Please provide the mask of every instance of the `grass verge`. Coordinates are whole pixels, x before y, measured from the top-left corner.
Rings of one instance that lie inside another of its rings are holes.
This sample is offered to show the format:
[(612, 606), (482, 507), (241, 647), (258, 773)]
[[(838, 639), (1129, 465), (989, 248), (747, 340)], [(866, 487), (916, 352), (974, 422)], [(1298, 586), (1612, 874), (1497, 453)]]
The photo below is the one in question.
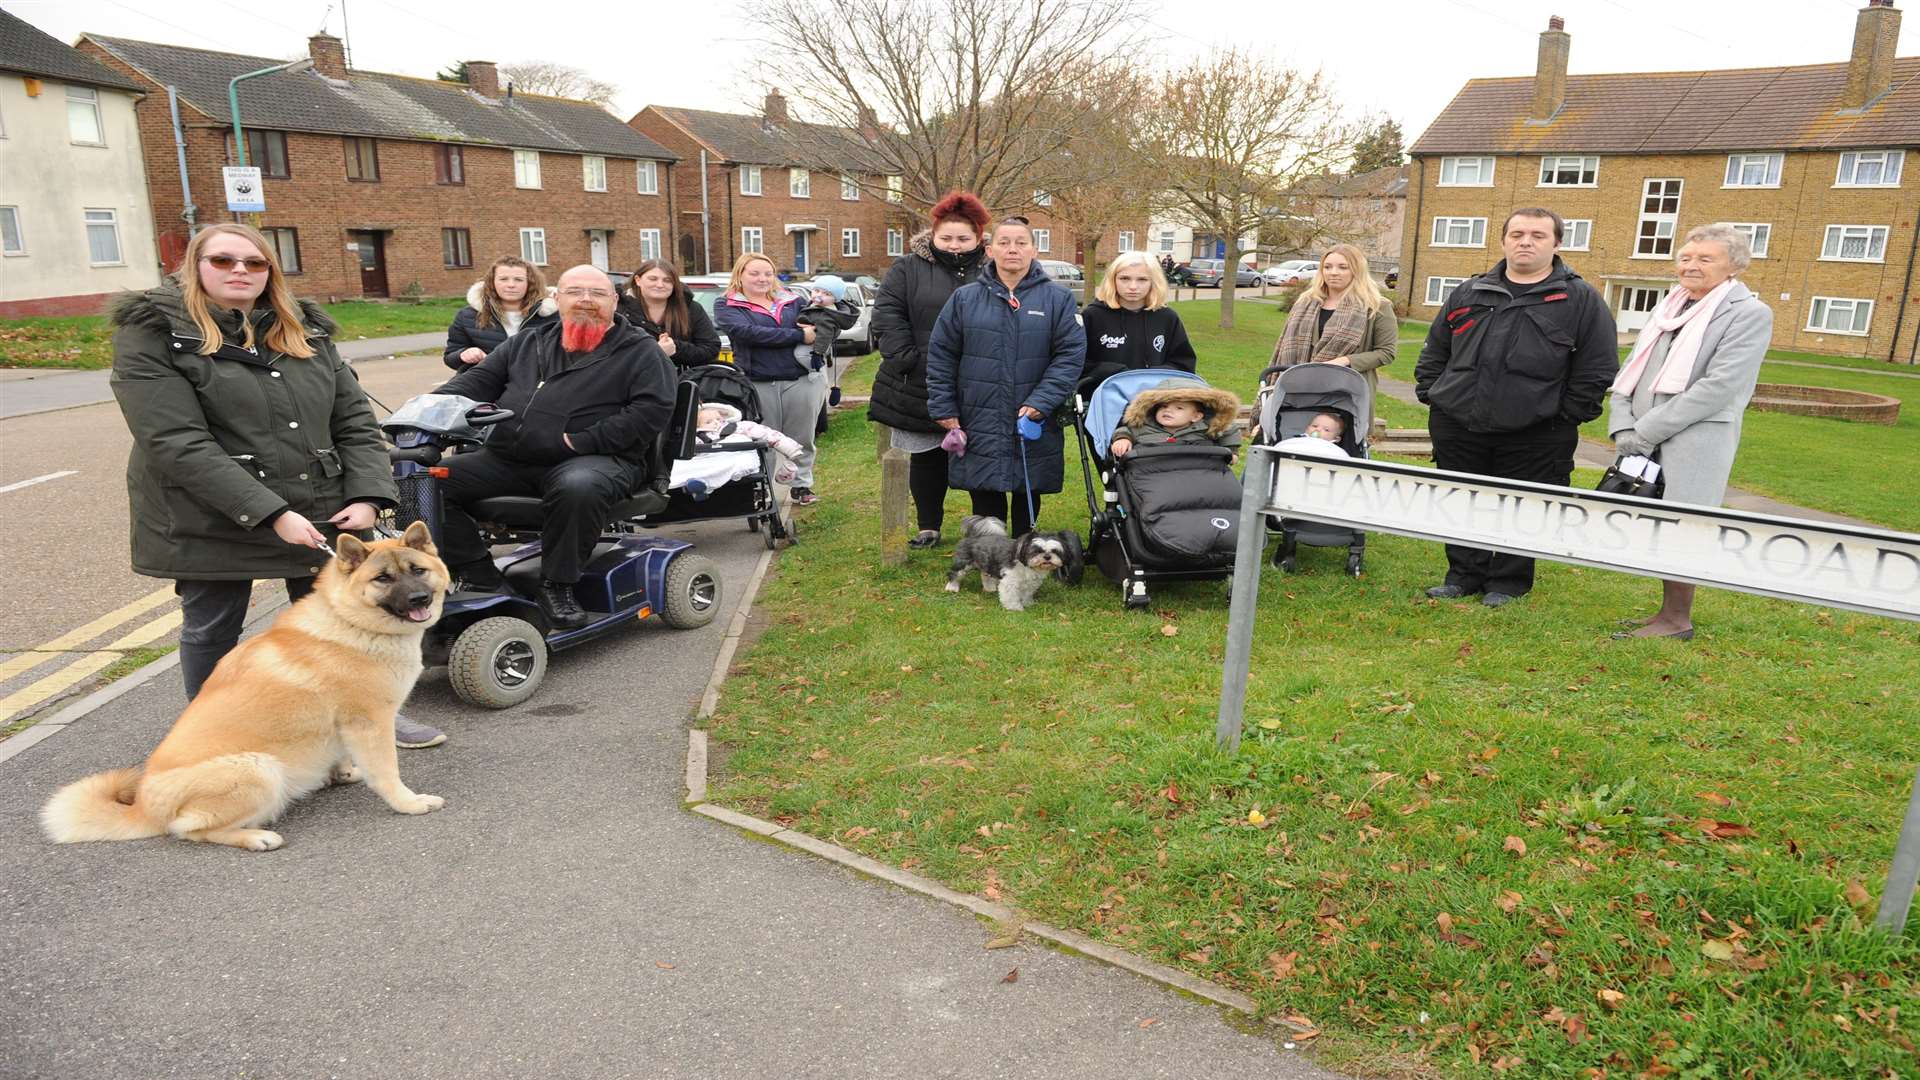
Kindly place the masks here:
[[(104, 316), (41, 317), (0, 320), (0, 366), (59, 369), (102, 369), (111, 366), (111, 331)], [(339, 325), (336, 340), (393, 336), (446, 330), (464, 299), (434, 299), (417, 305), (359, 301), (349, 301), (323, 306)]]
[[(93, 689), (108, 685), (167, 655), (177, 649), (177, 644), (157, 647), (145, 647), (129, 650), (92, 678), (89, 687)], [(48, 708), (0, 727), (0, 742), (31, 727), (58, 709)], [(70, 697), (64, 700), (74, 700)]]

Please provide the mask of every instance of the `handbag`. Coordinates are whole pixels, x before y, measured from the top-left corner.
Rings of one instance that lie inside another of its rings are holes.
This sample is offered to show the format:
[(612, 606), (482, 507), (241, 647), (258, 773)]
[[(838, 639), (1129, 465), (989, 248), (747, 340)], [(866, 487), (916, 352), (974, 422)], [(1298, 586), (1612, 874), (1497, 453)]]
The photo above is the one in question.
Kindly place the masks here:
[(1605, 471), (1595, 490), (1600, 492), (1658, 499), (1664, 494), (1664, 478), (1656, 457), (1622, 454)]

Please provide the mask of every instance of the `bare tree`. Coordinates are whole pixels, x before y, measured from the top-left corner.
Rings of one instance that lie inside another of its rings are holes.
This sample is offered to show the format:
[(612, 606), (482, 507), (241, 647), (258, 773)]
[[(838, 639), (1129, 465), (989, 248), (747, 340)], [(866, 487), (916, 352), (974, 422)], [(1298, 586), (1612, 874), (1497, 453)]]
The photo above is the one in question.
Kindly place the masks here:
[(1137, 151), (1134, 128), (1137, 103), (1152, 92), (1148, 79), (1127, 67), (1110, 65), (1086, 70), (1075, 80), (1075, 89), (1055, 106), (1070, 116), (1056, 166), (1067, 170), (1071, 179), (1048, 192), (1052, 200), (1047, 209), (1052, 219), (1083, 253), (1083, 270), (1089, 282), (1093, 281), (1098, 243), (1107, 233), (1130, 225), (1144, 224), (1150, 214), (1155, 175), (1146, 156)]
[(1295, 208), (1293, 194), (1305, 178), (1325, 173), (1349, 157), (1353, 133), (1322, 75), (1285, 68), (1232, 48), (1203, 58), (1167, 75), (1158, 93), (1137, 119), (1145, 153), (1161, 180), (1154, 197), (1159, 210), (1224, 239), (1227, 269), (1222, 279), (1220, 327), (1233, 326), (1235, 270), (1243, 253), (1242, 238), (1265, 230), (1298, 231), (1318, 228)]
[(568, 98), (590, 102), (609, 108), (618, 90), (613, 84), (594, 78), (581, 69), (549, 61), (521, 61), (501, 66), (500, 70), (518, 92)]
[(820, 125), (816, 131), (815, 157), (856, 167), (864, 185), (884, 186), (888, 176), (899, 176), (903, 203), (920, 213), (952, 188), (972, 189), (992, 208), (1015, 210), (1032, 206), (1035, 192), (1060, 190), (1075, 180), (1073, 166), (1058, 153), (1081, 118), (1057, 106), (1074, 95), (1075, 80), (1088, 69), (1118, 63), (1132, 52), (1144, 0), (765, 0), (754, 9), (765, 30), (763, 64), (774, 83), (792, 96), (806, 118)]

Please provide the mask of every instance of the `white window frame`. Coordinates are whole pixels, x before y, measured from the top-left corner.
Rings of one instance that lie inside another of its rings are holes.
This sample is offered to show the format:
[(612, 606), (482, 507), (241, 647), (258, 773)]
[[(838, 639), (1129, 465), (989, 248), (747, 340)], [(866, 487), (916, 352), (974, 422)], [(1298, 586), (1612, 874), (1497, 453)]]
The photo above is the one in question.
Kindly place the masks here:
[(542, 266), (547, 265), (548, 253), (544, 227), (524, 227), (519, 229), (521, 257), (531, 265)]
[(741, 227), (741, 254), (764, 254), (764, 233), (762, 227)]
[(1053, 205), (1053, 195), (1043, 190), (1036, 189), (1033, 193), (1033, 200), (1036, 206), (1045, 207), (1049, 207)]
[(1032, 229), (1036, 253), (1050, 253), (1051, 229)]
[[(103, 112), (100, 107), (98, 91), (90, 87), (67, 85), (65, 89), (69, 142), (73, 145), (102, 147), (107, 146)], [(89, 140), (74, 137), (74, 108), (80, 105), (91, 113), (93, 127), (96, 138)]]
[(744, 196), (761, 196), (763, 192), (763, 186), (762, 167), (757, 165), (742, 165), (739, 170), (739, 193)]
[(661, 258), (661, 230), (657, 228), (644, 228), (639, 230), (639, 240), (640, 256), (643, 261)]
[(583, 189), (590, 192), (607, 192), (607, 160), (604, 156), (592, 155), (582, 155)]
[(809, 170), (789, 167), (789, 195), (793, 198), (811, 198), (811, 174)]
[(886, 178), (887, 186), (887, 201), (891, 203), (902, 203), (904, 196), (904, 178), (900, 175), (890, 175)]
[(539, 190), (542, 186), (540, 156), (538, 150), (514, 150), (514, 186), (519, 189)]
[(1753, 260), (1768, 258), (1771, 229), (1770, 223), (1736, 222), (1728, 224), (1736, 231), (1742, 232), (1748, 239)]
[(840, 182), (840, 198), (844, 201), (858, 201), (860, 197), (860, 189), (857, 179), (849, 174), (841, 174), (839, 178)]
[(0, 231), (0, 256), (11, 257), (22, 257), (28, 254), (24, 236), (24, 230), (17, 205), (0, 205), (0, 215), (4, 215), (12, 220), (14, 247), (6, 247), (4, 241), (4, 233)]
[(897, 257), (904, 254), (904, 233), (902, 229), (889, 227), (887, 231), (887, 252), (890, 257)]
[(1118, 232), (1116, 244), (1118, 253), (1126, 253), (1134, 250), (1135, 234), (1133, 230), (1123, 230)]
[[(1900, 188), (1905, 150), (1891, 149), (1874, 151), (1857, 151), (1841, 153), (1833, 187), (1875, 187)], [(1862, 183), (1857, 181), (1860, 164), (1869, 159), (1877, 160), (1881, 167), (1881, 180), (1874, 183)]]
[[(1433, 220), (1430, 237), (1430, 246), (1449, 248), (1485, 248), (1488, 221), (1487, 217), (1460, 217), (1436, 216)], [(1454, 226), (1462, 223), (1468, 228), (1468, 239), (1462, 243), (1448, 239)]]
[[(1831, 224), (1825, 228), (1819, 261), (1863, 263), (1884, 263), (1890, 236), (1890, 227), (1877, 225)], [(1841, 254), (1848, 239), (1865, 239), (1867, 255), (1857, 258)], [(1878, 245), (1878, 257), (1874, 253), (1876, 240)]]
[(856, 258), (860, 256), (860, 230), (856, 228), (841, 229), (841, 254), (843, 258)]
[[(1810, 297), (1809, 316), (1806, 330), (1817, 333), (1864, 337), (1870, 333), (1874, 303), (1873, 299), (1818, 296)], [(1834, 313), (1836, 304), (1848, 304), (1849, 322), (1864, 322), (1864, 329), (1832, 329), (1821, 322), (1823, 318), (1830, 319)], [(1859, 317), (1864, 304), (1864, 320)]]
[[(1780, 188), (1784, 162), (1784, 153), (1737, 153), (1728, 155), (1726, 169), (1723, 179), (1723, 188)], [(1746, 182), (1745, 175), (1747, 169), (1757, 165), (1763, 170), (1761, 182), (1754, 183)]]
[[(124, 247), (120, 233), (117, 210), (112, 208), (83, 207), (83, 232), (89, 252), (89, 267), (110, 267), (126, 265)], [(109, 260), (94, 260), (92, 256), (93, 229), (102, 225), (109, 229), (114, 247), (114, 258)], [(93, 215), (107, 215), (98, 219)]]
[[(1593, 219), (1563, 219), (1564, 242), (1559, 246), (1561, 251), (1587, 252), (1591, 250), (1591, 242)], [(1576, 233), (1581, 231), (1576, 226), (1584, 227), (1584, 235), (1576, 240)]]
[(1162, 228), (1160, 232), (1158, 242), (1159, 250), (1165, 254), (1171, 254), (1175, 250), (1177, 230), (1172, 228)]
[(638, 160), (636, 164), (636, 193), (644, 195), (659, 195), (659, 162), (652, 160)]
[(1443, 305), (1452, 291), (1469, 279), (1438, 276), (1430, 276), (1427, 280), (1427, 285), (1423, 306), (1436, 307)]
[[(1684, 180), (1680, 178), (1661, 177), (1644, 180), (1630, 259), (1671, 260), (1678, 249), (1677, 226), (1680, 205), (1684, 197)], [(1645, 209), (1646, 200), (1654, 196), (1655, 184), (1662, 185), (1657, 198), (1666, 199), (1665, 184), (1677, 185), (1673, 194), (1674, 208), (1672, 212), (1650, 212)], [(1643, 228), (1650, 223), (1654, 224), (1653, 247), (1657, 249), (1660, 239), (1667, 242), (1668, 251), (1642, 251)]]
[[(1538, 187), (1583, 188), (1597, 187), (1597, 176), (1599, 159), (1598, 155), (1545, 155), (1541, 159)], [(1575, 174), (1583, 179), (1570, 183), (1559, 183), (1554, 179), (1561, 169), (1569, 167), (1570, 162)], [(1590, 172), (1591, 179), (1586, 178)]]
[[(1495, 158), (1488, 156), (1450, 156), (1442, 158), (1436, 186), (1445, 187), (1489, 187), (1494, 186)], [(1462, 165), (1471, 161), (1477, 173), (1484, 173), (1469, 182), (1458, 179)]]

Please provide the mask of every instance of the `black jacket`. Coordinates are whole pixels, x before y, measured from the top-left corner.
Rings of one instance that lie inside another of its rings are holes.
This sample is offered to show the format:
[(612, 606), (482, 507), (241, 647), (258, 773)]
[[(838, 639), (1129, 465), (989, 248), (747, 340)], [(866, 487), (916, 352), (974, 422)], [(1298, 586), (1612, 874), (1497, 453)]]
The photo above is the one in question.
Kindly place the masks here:
[(1418, 400), (1442, 411), (1477, 433), (1515, 431), (1553, 420), (1576, 425), (1600, 416), (1606, 392), (1618, 370), (1617, 330), (1612, 315), (1600, 294), (1556, 257), (1548, 277), (1513, 294), (1502, 284), (1506, 261), (1455, 288), (1431, 327), (1415, 369)]
[[(467, 292), (467, 306), (460, 309), (449, 329), (443, 359), (446, 366), (457, 372), (466, 370), (470, 366), (459, 359), (460, 354), (469, 347), (477, 347), (490, 354), (510, 337), (497, 321), (485, 327), (478, 326), (478, 317), (482, 300), (482, 283), (476, 282)], [(557, 320), (557, 306), (552, 297), (542, 299), (533, 314), (527, 317), (520, 327), (522, 331)]]
[(1106, 378), (1121, 371), (1146, 368), (1170, 368), (1191, 372), (1196, 370), (1197, 357), (1178, 314), (1170, 308), (1133, 311), (1114, 308), (1097, 300), (1086, 305), (1082, 312), (1087, 341), (1087, 356), (1080, 387), (1089, 391)]
[(984, 252), (977, 248), (953, 267), (937, 261), (928, 232), (922, 232), (911, 239), (908, 252), (897, 259), (879, 286), (870, 328), (882, 360), (876, 372), (868, 411), (869, 419), (896, 429), (926, 433), (941, 431), (928, 415), (925, 350), (935, 322), (951, 293), (977, 276)]
[[(560, 348), (561, 327), (557, 320), (517, 334), (484, 360), (442, 384), (438, 392), (496, 403), (516, 414), (492, 429), (486, 449), (511, 460), (532, 464), (555, 464), (578, 455), (610, 455), (646, 468), (654, 438), (669, 424), (675, 392), (674, 371), (654, 340), (616, 314), (613, 326), (599, 347), (584, 357), (566, 357)], [(572, 441), (573, 450), (561, 439), (563, 433)]]
[[(682, 295), (688, 309), (690, 328), (685, 338), (675, 336), (675, 352), (670, 359), (678, 367), (693, 367), (716, 363), (721, 346), (721, 339), (709, 314), (683, 285)], [(637, 329), (656, 339), (667, 328), (648, 319), (645, 302), (623, 289), (619, 295), (617, 310)]]

